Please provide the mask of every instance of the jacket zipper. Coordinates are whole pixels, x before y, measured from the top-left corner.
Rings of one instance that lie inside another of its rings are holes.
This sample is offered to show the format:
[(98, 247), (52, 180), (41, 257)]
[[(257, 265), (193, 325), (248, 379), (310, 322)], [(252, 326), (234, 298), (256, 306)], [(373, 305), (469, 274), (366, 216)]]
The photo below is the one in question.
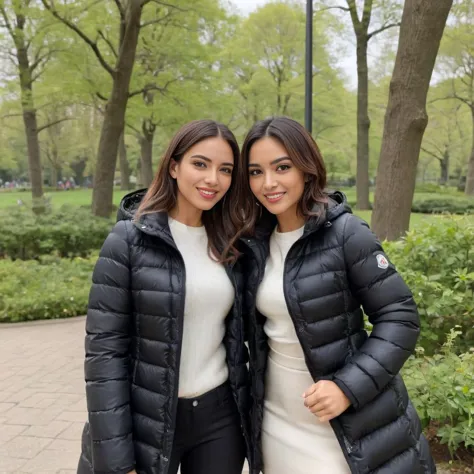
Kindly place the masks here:
[[(263, 280), (265, 268), (265, 264), (260, 265), (261, 257), (259, 259), (258, 250), (253, 248), (252, 240), (248, 239), (243, 239), (255, 257), (257, 265), (258, 273), (258, 278), (255, 287), (257, 290)], [(252, 462), (254, 466), (250, 465), (250, 472), (253, 473), (255, 468), (259, 469), (259, 467), (254, 465), (256, 464), (255, 459), (256, 458), (255, 454), (256, 446), (254, 446), (252, 452), (254, 458)], [(255, 292), (255, 297), (253, 301), (252, 306), (250, 313), (255, 315), (256, 311), (256, 290)], [(254, 408), (255, 408), (253, 403), (252, 408), (250, 415), (251, 428), (253, 423), (252, 417)], [(255, 316), (254, 320), (256, 325), (257, 321)], [(251, 385), (254, 383), (251, 379)], [(253, 321), (250, 323), (253, 324)], [(250, 391), (253, 393), (253, 390)]]
[[(234, 287), (235, 295), (235, 305), (237, 302), (237, 310), (241, 315), (241, 302), (240, 297), (237, 286), (235, 275), (233, 270), (234, 264), (228, 266), (228, 271), (227, 273)], [(242, 428), (243, 434), (249, 454), (251, 453), (251, 445), (250, 441), (249, 436), (246, 429), (242, 423)], [(244, 334), (243, 320), (241, 318), (240, 325), (240, 338), (239, 342), (241, 345), (245, 345), (243, 334)], [(234, 400), (236, 404), (239, 413), (239, 417), (241, 416), (239, 408), (237, 393), (235, 390), (232, 390)], [(230, 370), (229, 372), (229, 379), (230, 377)], [(242, 420), (243, 422), (246, 420)]]
[[(184, 313), (186, 290), (186, 269), (184, 260), (177, 247), (176, 250), (182, 265), (183, 274), (182, 285), (182, 295), (180, 309), (178, 316), (178, 348), (176, 362), (175, 389), (173, 394), (171, 426), (175, 426), (176, 430), (176, 421), (178, 401), (180, 365), (182, 347), (184, 320)], [(168, 452), (161, 455), (161, 459), (166, 463), (163, 474), (167, 474), (169, 469), (169, 461), (171, 454), (173, 440), (171, 440), (171, 449), (168, 448)], [(164, 430), (165, 439), (170, 427), (165, 425)]]

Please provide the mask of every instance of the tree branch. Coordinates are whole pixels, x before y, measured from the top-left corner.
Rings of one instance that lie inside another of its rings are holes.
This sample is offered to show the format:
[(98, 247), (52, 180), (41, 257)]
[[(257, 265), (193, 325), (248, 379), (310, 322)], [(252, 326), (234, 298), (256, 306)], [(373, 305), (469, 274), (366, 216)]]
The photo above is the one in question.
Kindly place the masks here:
[(398, 23), (389, 23), (391, 24), (384, 25), (378, 29), (375, 30), (367, 35), (368, 40), (369, 40), (373, 37), (386, 30), (395, 27), (399, 27), (401, 24), (401, 22), (396, 22)]
[(136, 133), (137, 137), (141, 137), (142, 136), (142, 132), (140, 131), (129, 123), (127, 122), (126, 121), (126, 126), (128, 127)]
[(355, 29), (360, 27), (360, 21), (357, 14), (357, 9), (356, 5), (355, 0), (346, 0), (348, 5), (348, 7), (351, 17), (354, 28)]
[(70, 117), (66, 117), (66, 118), (59, 119), (52, 122), (46, 124), (42, 126), (37, 128), (37, 132), (38, 134), (42, 131), (53, 126), (63, 122), (66, 121), (72, 120), (74, 119)]
[[(170, 10), (160, 18), (157, 18), (153, 20), (147, 21), (141, 24), (139, 28), (144, 28), (150, 25), (156, 24), (160, 24), (166, 21), (165, 26), (166, 26), (170, 25), (173, 18), (173, 15), (174, 11)], [(184, 29), (188, 31), (192, 31), (191, 29), (181, 23), (177, 23), (174, 25)], [(180, 11), (186, 11), (188, 10), (184, 10), (177, 8)]]
[(14, 40), (15, 36), (14, 31), (8, 18), (8, 16), (4, 7), (0, 7), (0, 11), (4, 19), (5, 23), (4, 27), (5, 26), (6, 27), (10, 34), (12, 39)]
[(422, 151), (423, 151), (432, 157), (440, 161), (440, 162), (443, 161), (442, 158), (441, 158), (434, 153), (427, 149), (423, 147), (421, 147)]
[(370, 23), (371, 16), (373, 5), (373, 0), (365, 0), (363, 9), (362, 20), (362, 27), (363, 25), (365, 31), (367, 31)]
[(121, 20), (124, 20), (125, 18), (125, 11), (122, 4), (121, 4), (120, 0), (114, 0), (120, 15)]
[(11, 114), (7, 114), (3, 115), (0, 117), (1, 119), (15, 117), (22, 117), (23, 115), (23, 113), (13, 113)]
[(458, 95), (458, 94), (454, 92), (452, 98), (459, 100), (464, 103), (469, 107), (472, 109), (474, 109), (474, 103), (463, 97)]
[(190, 10), (180, 7), (164, 2), (160, 0), (142, 0), (142, 7), (150, 3), (155, 3), (161, 6), (169, 7), (169, 8), (178, 10), (182, 12), (187, 12)]
[(114, 46), (111, 41), (107, 38), (100, 28), (98, 31), (99, 36), (104, 40), (109, 47), (116, 59), (117, 57), (118, 59), (118, 54)]
[(330, 129), (339, 128), (343, 126), (341, 125), (327, 125), (329, 126), (321, 127), (323, 128), (317, 130), (315, 136), (315, 138), (318, 138), (320, 134), (321, 134), (325, 131)]
[(56, 54), (57, 53), (62, 51), (58, 49), (59, 50), (51, 50), (41, 56), (37, 55), (34, 62), (30, 66), (30, 71), (32, 74), (39, 65), (40, 65), (43, 60), (46, 60), (43, 62), (48, 62), (52, 55)]
[(157, 91), (163, 94), (166, 90), (167, 86), (172, 82), (176, 81), (176, 79), (173, 80), (168, 82), (165, 86), (166, 87), (160, 87), (154, 84), (150, 84), (138, 90), (129, 93), (128, 97), (130, 98), (134, 97), (138, 95), (145, 94), (152, 91)]
[(82, 40), (88, 44), (93, 51), (95, 55), (104, 69), (113, 77), (115, 76), (115, 70), (107, 62), (101, 53), (98, 47), (96, 42), (92, 41), (84, 32), (73, 23), (60, 15), (54, 8), (52, 4), (50, 4), (45, 0), (41, 0), (42, 3), (47, 10), (51, 12), (52, 15), (69, 28), (77, 34)]
[(97, 97), (103, 101), (107, 102), (108, 100), (108, 98), (103, 95), (99, 92), (97, 92), (95, 93)]
[(330, 10), (335, 9), (339, 9), (346, 12), (350, 12), (350, 10), (348, 7), (338, 6), (328, 6), (330, 7), (325, 7), (318, 10), (315, 10), (314, 13), (315, 14)]

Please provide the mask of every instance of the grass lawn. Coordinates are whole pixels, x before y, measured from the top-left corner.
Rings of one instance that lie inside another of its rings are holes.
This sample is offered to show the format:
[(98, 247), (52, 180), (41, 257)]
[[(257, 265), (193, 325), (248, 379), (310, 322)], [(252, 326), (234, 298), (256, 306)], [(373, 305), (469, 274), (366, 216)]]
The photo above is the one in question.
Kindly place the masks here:
[[(92, 189), (80, 189), (72, 191), (63, 191), (47, 193), (51, 198), (53, 207), (57, 208), (65, 204), (70, 204), (80, 206), (90, 205), (92, 201)], [(0, 208), (15, 206), (18, 200), (24, 201), (27, 205), (31, 203), (31, 195), (29, 191), (16, 191), (12, 192), (8, 191), (0, 191)], [(426, 222), (434, 221), (443, 217), (436, 215), (422, 214), (416, 213), (412, 213), (410, 223), (410, 228)], [(121, 198), (129, 191), (122, 191), (115, 188), (113, 200), (114, 204), (119, 205)], [(359, 216), (370, 224), (371, 215), (371, 211), (360, 211), (354, 210), (354, 213)], [(468, 218), (474, 223), (474, 214)]]
[[(58, 208), (65, 204), (71, 204), (79, 206), (84, 206), (91, 205), (92, 201), (92, 189), (76, 189), (78, 190), (52, 192), (44, 193), (51, 198), (51, 201), (54, 208)], [(31, 204), (31, 195), (30, 191), (0, 191), (0, 208), (2, 208), (16, 205), (18, 200), (22, 200), (26, 205)], [(113, 200), (114, 204), (118, 205), (122, 197), (130, 191), (122, 191), (119, 189), (115, 189)]]

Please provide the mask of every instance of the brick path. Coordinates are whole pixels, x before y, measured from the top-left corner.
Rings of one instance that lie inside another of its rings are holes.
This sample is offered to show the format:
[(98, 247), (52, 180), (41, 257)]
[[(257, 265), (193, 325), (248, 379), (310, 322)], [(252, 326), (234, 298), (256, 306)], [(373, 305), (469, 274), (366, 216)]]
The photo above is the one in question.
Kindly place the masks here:
[(80, 449), (80, 435), (87, 416), (84, 394), (83, 362), (84, 318), (63, 321), (0, 326), (0, 473), (75, 473)]
[[(80, 438), (83, 426), (87, 416), (84, 393), (83, 366), (84, 318), (75, 318), (70, 320), (51, 321), (19, 324), (15, 325), (5, 324), (0, 325), (0, 474), (23, 473), (48, 474), (75, 474), (80, 450)], [(439, 469), (439, 474), (448, 473)]]

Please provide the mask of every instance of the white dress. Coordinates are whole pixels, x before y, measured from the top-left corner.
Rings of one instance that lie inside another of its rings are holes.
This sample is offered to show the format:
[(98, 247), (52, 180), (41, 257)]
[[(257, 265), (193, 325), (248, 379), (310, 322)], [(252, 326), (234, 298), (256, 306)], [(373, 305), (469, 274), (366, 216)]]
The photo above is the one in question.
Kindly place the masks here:
[(269, 351), (265, 384), (265, 396), (262, 439), (264, 474), (317, 474), (321, 473), (340, 474), (350, 474), (349, 467), (330, 423), (322, 423), (304, 405), (303, 393), (314, 383), (305, 363), (304, 356), (283, 294), (283, 274), (285, 258), (290, 248), (303, 233), (304, 227), (294, 231), (280, 234), (275, 230), (270, 239), (270, 254), (266, 264), (265, 276), (258, 290), (256, 303), (259, 311), (267, 318), (264, 329), (268, 339)]

